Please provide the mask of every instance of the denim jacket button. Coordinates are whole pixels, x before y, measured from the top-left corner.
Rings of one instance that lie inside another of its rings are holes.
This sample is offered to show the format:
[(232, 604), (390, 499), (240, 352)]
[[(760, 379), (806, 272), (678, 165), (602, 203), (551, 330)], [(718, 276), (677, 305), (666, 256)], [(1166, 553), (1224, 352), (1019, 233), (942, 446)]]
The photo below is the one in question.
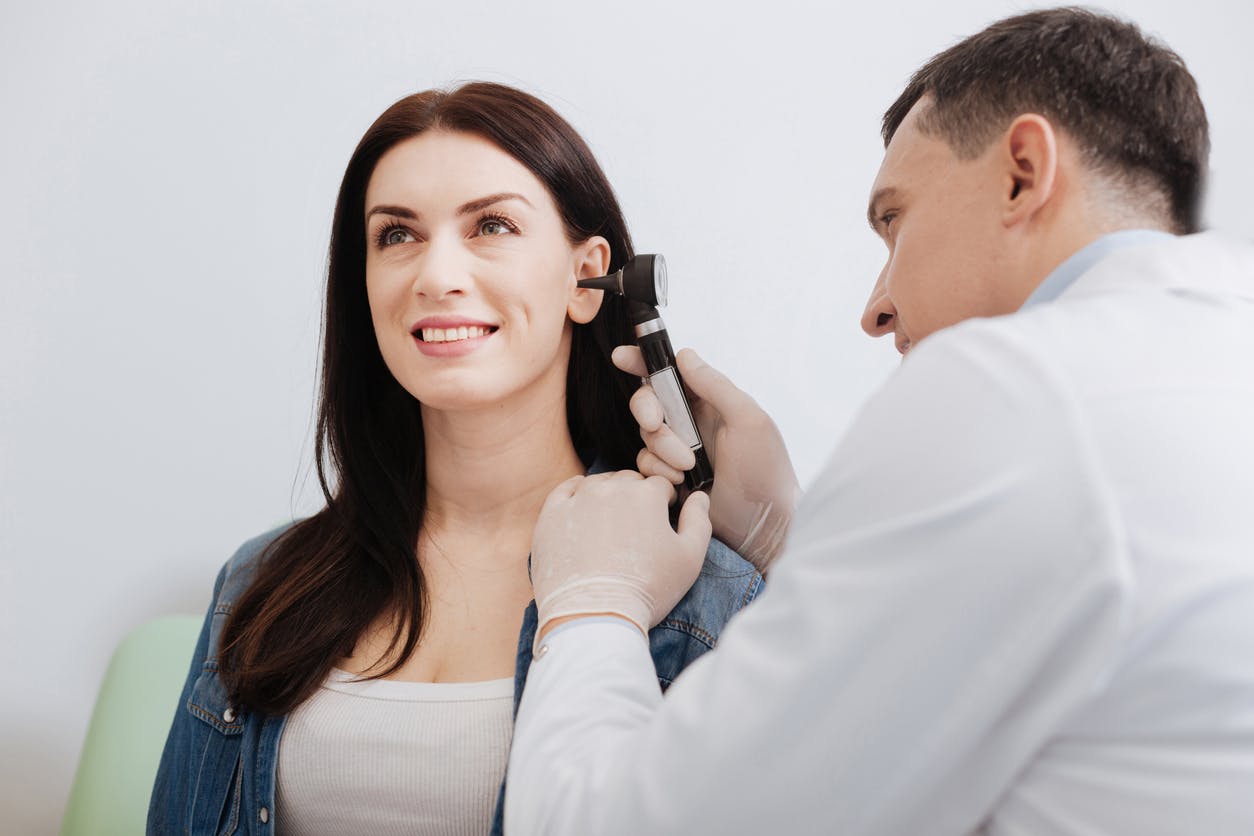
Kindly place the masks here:
[(228, 723), (234, 722), (236, 715), (234, 709), (228, 706), (223, 713), (223, 720)]
[(260, 821), (264, 824), (268, 822), (269, 818), (269, 813), (268, 808), (263, 806), (259, 811), (259, 817)]
[(547, 643), (540, 646), (535, 652), (534, 657), (537, 660), (542, 659), (549, 651), (549, 646)]

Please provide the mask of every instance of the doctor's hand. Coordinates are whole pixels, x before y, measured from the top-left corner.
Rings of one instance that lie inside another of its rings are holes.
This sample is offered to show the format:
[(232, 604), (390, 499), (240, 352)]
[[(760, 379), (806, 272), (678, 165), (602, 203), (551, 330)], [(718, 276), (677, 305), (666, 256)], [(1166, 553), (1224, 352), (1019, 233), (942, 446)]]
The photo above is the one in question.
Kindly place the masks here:
[(693, 584), (701, 568), (711, 534), (707, 498), (698, 492), (688, 499), (679, 515), (678, 533), (670, 527), (668, 508), (672, 487), (666, 479), (644, 477), (632, 470), (573, 478), (558, 485), (546, 499), (533, 532), (531, 574), (538, 612), (537, 642), (552, 621), (582, 615), (616, 615), (630, 620), (645, 633), (669, 613)]
[[(801, 492), (784, 441), (775, 423), (752, 398), (688, 348), (677, 353), (678, 368), (690, 395), (690, 403), (714, 470), (710, 515), (714, 534), (755, 565), (763, 575), (781, 551)], [(664, 423), (662, 406), (651, 387), (644, 385), (633, 395), (630, 406), (646, 445), (636, 460), (639, 471), (646, 476), (661, 476), (675, 485), (682, 483), (684, 471), (693, 467), (696, 459), (689, 447)], [(648, 374), (638, 347), (621, 345), (613, 351), (613, 363), (623, 371), (642, 377)]]

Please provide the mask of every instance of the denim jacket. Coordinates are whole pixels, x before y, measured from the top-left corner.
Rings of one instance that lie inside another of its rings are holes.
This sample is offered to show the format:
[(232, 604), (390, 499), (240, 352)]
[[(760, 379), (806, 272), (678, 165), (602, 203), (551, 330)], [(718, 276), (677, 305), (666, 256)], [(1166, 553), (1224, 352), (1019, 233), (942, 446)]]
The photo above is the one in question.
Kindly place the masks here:
[[(221, 570), (163, 752), (150, 803), (147, 829), (149, 834), (255, 834), (269, 836), (283, 810), (275, 810), (278, 751), (286, 718), (236, 709), (230, 704), (218, 670), (220, 638), (234, 601), (249, 587), (261, 551), (281, 532), (275, 531), (246, 542)], [(649, 632), (649, 643), (661, 688), (666, 689), (683, 668), (712, 648), (727, 620), (759, 594), (764, 580), (749, 563), (720, 541), (710, 540), (702, 570), (695, 584), (665, 619)], [(525, 611), (518, 643), (515, 672), (514, 709), (516, 714), (529, 667), (537, 620), (534, 601)], [(502, 833), (504, 787), (502, 782), (491, 833), (497, 836)]]

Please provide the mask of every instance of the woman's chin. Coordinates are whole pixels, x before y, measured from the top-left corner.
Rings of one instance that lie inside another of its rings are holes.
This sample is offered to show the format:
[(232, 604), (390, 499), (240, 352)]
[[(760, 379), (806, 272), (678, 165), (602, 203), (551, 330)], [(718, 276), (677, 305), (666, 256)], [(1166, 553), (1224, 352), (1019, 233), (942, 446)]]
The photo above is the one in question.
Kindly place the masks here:
[(424, 413), (477, 413), (500, 409), (519, 395), (520, 391), (482, 381), (461, 380), (457, 381), (448, 381), (443, 385), (434, 385), (428, 378), (421, 387), (406, 387), (409, 392), (421, 403)]

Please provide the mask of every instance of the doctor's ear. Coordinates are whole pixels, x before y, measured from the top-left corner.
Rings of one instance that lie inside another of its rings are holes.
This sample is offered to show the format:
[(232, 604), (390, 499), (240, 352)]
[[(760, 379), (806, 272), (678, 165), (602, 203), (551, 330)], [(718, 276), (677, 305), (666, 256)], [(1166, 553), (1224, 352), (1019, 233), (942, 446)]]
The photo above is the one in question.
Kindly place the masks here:
[[(593, 278), (606, 275), (609, 269), (611, 250), (609, 243), (603, 236), (593, 236), (575, 247), (575, 279)], [(572, 279), (567, 313), (570, 319), (578, 324), (585, 324), (595, 317), (601, 306), (604, 294), (604, 290), (578, 288)]]
[(1005, 185), (1003, 222), (1008, 227), (1031, 219), (1055, 194), (1059, 161), (1058, 136), (1051, 123), (1044, 117), (1037, 114), (1022, 114), (1013, 121), (1001, 140), (1003, 173)]

